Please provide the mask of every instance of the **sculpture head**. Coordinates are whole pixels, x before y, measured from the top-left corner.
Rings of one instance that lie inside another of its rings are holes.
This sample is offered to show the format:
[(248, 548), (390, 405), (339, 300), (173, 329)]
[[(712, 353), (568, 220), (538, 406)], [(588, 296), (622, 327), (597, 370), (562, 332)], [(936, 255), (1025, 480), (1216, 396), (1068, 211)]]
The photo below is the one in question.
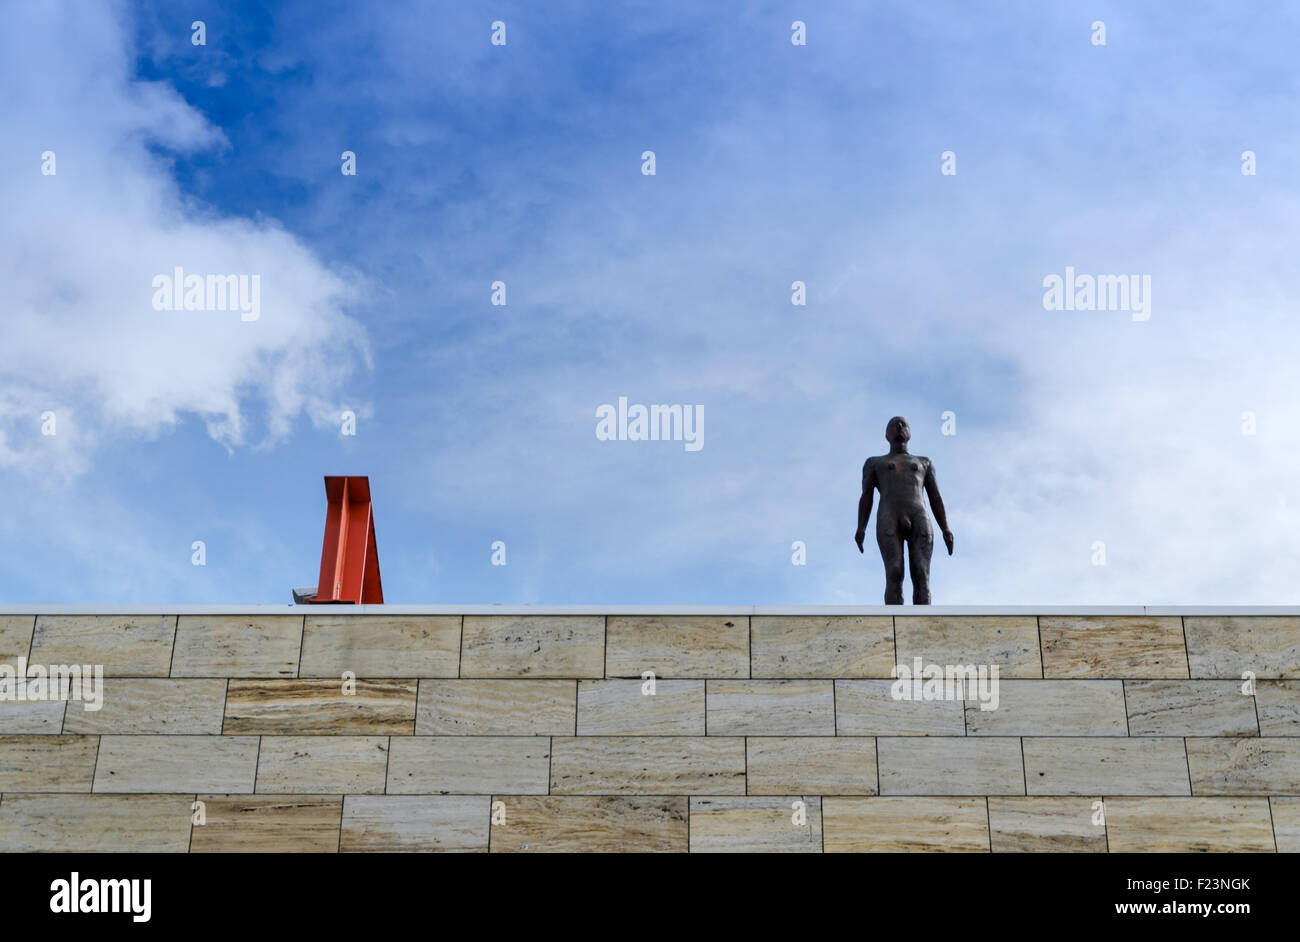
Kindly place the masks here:
[(910, 439), (910, 427), (906, 419), (900, 416), (895, 416), (889, 420), (886, 428), (885, 437), (890, 444), (906, 444)]

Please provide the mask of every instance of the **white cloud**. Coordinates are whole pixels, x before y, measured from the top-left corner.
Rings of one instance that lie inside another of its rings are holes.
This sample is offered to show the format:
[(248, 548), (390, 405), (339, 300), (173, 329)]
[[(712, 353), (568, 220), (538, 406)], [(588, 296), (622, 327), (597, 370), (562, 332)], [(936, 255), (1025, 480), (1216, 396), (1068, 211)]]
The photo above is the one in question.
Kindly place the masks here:
[[(185, 199), (172, 179), (168, 153), (227, 152), (225, 137), (167, 85), (133, 80), (128, 28), (106, 5), (32, 4), (15, 11), (0, 40), (0, 93), (6, 108), (6, 140), (0, 170), (0, 280), (5, 286), (0, 337), (0, 467), (69, 475), (90, 468), (97, 442), (114, 435), (156, 436), (170, 429), (188, 412), (202, 417), (211, 435), (227, 447), (283, 439), (299, 415), (324, 424), (337, 410), (341, 389), (360, 362), (369, 365), (368, 338), (344, 308), (362, 289), (357, 277), (330, 270), (273, 220), (222, 217)], [(260, 276), (260, 318), (246, 323), (237, 311), (154, 311), (152, 278), (178, 266), (188, 273)], [(41, 413), (56, 412), (57, 436), (41, 436)], [(41, 154), (54, 151), (57, 174), (41, 175)]]

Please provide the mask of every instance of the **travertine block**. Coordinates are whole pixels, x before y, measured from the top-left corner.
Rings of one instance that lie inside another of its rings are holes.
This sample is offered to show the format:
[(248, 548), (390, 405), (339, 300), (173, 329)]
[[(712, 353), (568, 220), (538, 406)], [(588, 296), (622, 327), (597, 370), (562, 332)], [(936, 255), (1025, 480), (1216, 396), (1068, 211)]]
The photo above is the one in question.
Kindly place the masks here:
[(488, 848), (490, 796), (427, 796), (368, 796), (348, 795), (345, 799), (340, 850), (346, 852), (393, 853), (426, 852), (486, 852)]
[(95, 736), (53, 735), (0, 735), (0, 793), (17, 792), (90, 792), (99, 741)]
[(986, 801), (981, 797), (872, 797), (862, 798), (828, 797), (823, 800), (823, 824), (826, 852), (985, 852), (989, 850), (989, 834)]
[(338, 678), (347, 670), (361, 678), (453, 678), (458, 676), (461, 639), (461, 615), (436, 616), (319, 616), (307, 615), (304, 627), (299, 677)]
[(781, 738), (749, 737), (746, 746), (748, 793), (752, 795), (874, 795), (878, 792), (875, 739), (863, 737), (818, 737), (799, 736)]
[(192, 615), (179, 617), (171, 673), (172, 677), (291, 678), (297, 675), (303, 625), (303, 615), (262, 615), (249, 617), (206, 615)]
[(653, 695), (647, 694), (644, 681), (630, 679), (581, 681), (578, 688), (577, 734), (581, 736), (594, 735), (670, 735), (703, 736), (706, 730), (706, 711), (705, 680), (659, 680), (655, 682)]
[(261, 742), (256, 788), (257, 793), (278, 794), (380, 794), (384, 792), (388, 756), (389, 738), (377, 736), (263, 736)]
[(690, 794), (724, 795), (745, 793), (745, 745), (742, 737), (625, 737), (593, 736), (554, 739), (551, 772), (551, 794), (631, 794), (635, 795)]
[(833, 680), (709, 680), (706, 685), (708, 735), (829, 736), (835, 734), (835, 709)]
[(496, 796), (493, 800), (504, 804), (505, 823), (492, 822), (490, 850), (494, 853), (532, 852), (643, 853), (686, 852), (688, 848), (688, 799), (683, 796), (576, 797), (562, 796), (532, 797)]
[(1267, 798), (1113, 798), (1106, 801), (1106, 818), (1110, 850), (1114, 853), (1204, 853), (1272, 852), (1274, 848), (1272, 824)]
[(1116, 679), (1187, 678), (1188, 674), (1181, 619), (1177, 617), (1092, 616), (1077, 617), (1044, 616), (1039, 619), (1043, 652), (1044, 678), (1099, 678)]
[(1030, 795), (1100, 795), (1104, 797), (1119, 795), (1190, 795), (1183, 740), (1174, 738), (1143, 738), (1024, 737), (1023, 748), (1027, 788)]
[(895, 665), (892, 616), (752, 616), (751, 621), (751, 675), (756, 678), (820, 678), (824, 679), (887, 678)]
[(45, 853), (185, 853), (190, 843), (192, 795), (164, 795), (152, 794), (122, 795), (16, 794), (6, 793), (0, 801), (0, 852)]
[(690, 799), (690, 852), (698, 853), (822, 853), (821, 798), (797, 796), (751, 798), (739, 796), (698, 797)]
[(494, 679), (490, 680), (420, 680), (416, 732), (420, 735), (533, 735), (537, 736), (572, 735), (575, 730), (577, 681), (573, 680), (555, 680)]
[(895, 620), (896, 655), (899, 663), (911, 668), (915, 658), (921, 658), (923, 665), (951, 665), (998, 666), (1000, 678), (1042, 678), (1037, 620), (1032, 616), (897, 616)]
[(551, 751), (549, 738), (493, 736), (479, 737), (422, 737), (393, 738), (390, 758), (387, 792), (391, 794), (547, 794)]
[(992, 852), (1103, 853), (1107, 851), (1105, 823), (1094, 806), (1101, 796), (1055, 797), (1007, 797), (993, 796), (988, 799)]
[(206, 824), (194, 826), (190, 852), (199, 853), (333, 853), (338, 849), (343, 797), (320, 795), (289, 795), (277, 796), (200, 794), (196, 798), (203, 803)]
[(258, 757), (258, 738), (254, 736), (242, 737), (167, 735), (109, 735), (101, 737), (98, 760), (95, 766), (94, 791), (98, 793), (248, 793), (253, 791)]
[(105, 676), (166, 677), (168, 673), (177, 622), (177, 616), (155, 616), (80, 615), (76, 616), (40, 615), (36, 620), (29, 661), (34, 664), (49, 665), (61, 664), (102, 665)]
[(639, 678), (649, 670), (662, 679), (744, 678), (749, 676), (749, 619), (745, 616), (677, 616), (663, 617), (641, 616), (611, 616), (608, 620), (608, 633), (605, 672), (608, 677)]
[(1025, 780), (1021, 759), (1020, 741), (1015, 738), (993, 738), (920, 737), (916, 738), (880, 737), (877, 743), (881, 795), (1025, 795)]
[(71, 733), (108, 734), (221, 734), (227, 683), (224, 679), (105, 678), (101, 709), (87, 712), (79, 702), (69, 702), (64, 731)]
[(1241, 680), (1243, 673), (1251, 672), (1259, 679), (1300, 679), (1300, 617), (1286, 616), (1252, 617), (1246, 616), (1188, 616), (1184, 619), (1192, 677), (1216, 678)]
[(1124, 681), (1130, 731), (1134, 736), (1255, 736), (1259, 734), (1254, 699), (1241, 693), (1242, 683), (1234, 681), (1200, 680)]
[(348, 686), (352, 692), (344, 693), (342, 681), (326, 680), (230, 680), (227, 693), (224, 726), (225, 734), (293, 735), (298, 734), (343, 735), (412, 735), (415, 729), (417, 681), (382, 680), (357, 680)]
[(461, 678), (598, 678), (604, 675), (604, 651), (605, 619), (601, 616), (465, 616), (462, 632)]

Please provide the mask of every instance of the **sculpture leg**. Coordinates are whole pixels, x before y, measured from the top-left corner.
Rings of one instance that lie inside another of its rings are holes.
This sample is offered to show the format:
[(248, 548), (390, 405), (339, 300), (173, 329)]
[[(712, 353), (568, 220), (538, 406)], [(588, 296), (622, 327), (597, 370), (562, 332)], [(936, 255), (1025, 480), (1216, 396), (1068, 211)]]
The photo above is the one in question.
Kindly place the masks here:
[(923, 518), (914, 521), (911, 535), (908, 541), (908, 565), (913, 586), (913, 605), (931, 605), (931, 594), (929, 580), (929, 571), (933, 548), (933, 536), (928, 519)]
[(883, 602), (888, 605), (903, 605), (904, 562), (902, 541), (893, 528), (877, 527), (877, 540), (886, 574), (886, 588)]

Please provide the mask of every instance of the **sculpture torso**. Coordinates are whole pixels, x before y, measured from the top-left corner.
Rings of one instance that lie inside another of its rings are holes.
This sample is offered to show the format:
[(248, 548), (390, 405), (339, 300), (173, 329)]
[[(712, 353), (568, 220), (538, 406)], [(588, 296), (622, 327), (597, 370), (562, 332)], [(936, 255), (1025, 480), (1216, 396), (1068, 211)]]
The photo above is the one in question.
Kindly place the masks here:
[(873, 484), (879, 490), (881, 497), (881, 508), (909, 509), (924, 508), (923, 498), (924, 484), (932, 464), (928, 458), (905, 453), (884, 455), (869, 458), (864, 466), (864, 487)]

